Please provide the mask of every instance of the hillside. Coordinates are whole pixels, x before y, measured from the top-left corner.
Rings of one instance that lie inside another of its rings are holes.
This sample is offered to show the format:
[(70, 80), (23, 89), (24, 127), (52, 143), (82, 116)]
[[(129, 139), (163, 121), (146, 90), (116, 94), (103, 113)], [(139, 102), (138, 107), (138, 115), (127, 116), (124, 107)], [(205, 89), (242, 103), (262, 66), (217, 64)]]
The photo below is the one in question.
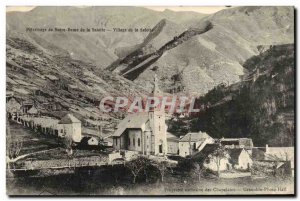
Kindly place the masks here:
[[(294, 100), (295, 96), (295, 71), (294, 44), (286, 45), (273, 46), (268, 50), (247, 60), (243, 65), (249, 72), (243, 79), (243, 81), (230, 86), (220, 85), (216, 87), (198, 100), (198, 103), (205, 108), (197, 117), (193, 117), (180, 123), (184, 129), (195, 131), (205, 131), (215, 138), (228, 137), (248, 137), (253, 139), (255, 146), (263, 146), (266, 144), (273, 146), (294, 146), (294, 117), (295, 104)], [(178, 122), (174, 122), (175, 127), (170, 126), (169, 129), (175, 131)]]
[[(131, 54), (127, 55), (120, 63), (119, 59), (107, 68), (115, 71), (139, 84), (143, 84), (149, 87), (155, 73), (159, 75), (161, 86), (165, 92), (183, 92), (200, 94), (204, 94), (215, 86), (222, 83), (231, 84), (238, 82), (246, 71), (242, 65), (249, 57), (259, 54), (260, 51), (258, 46), (267, 46), (279, 44), (294, 43), (294, 9), (291, 7), (237, 7), (220, 11), (212, 15), (205, 17), (198, 21), (194, 21), (190, 26), (195, 29), (201, 28), (205, 22), (212, 22), (213, 28), (205, 33), (197, 34), (173, 48), (163, 52), (158, 58), (151, 59), (149, 52), (142, 51), (148, 45), (143, 45), (137, 50), (143, 53), (138, 56)], [(145, 67), (145, 60), (139, 57), (150, 58), (151, 60)], [(129, 75), (122, 70), (117, 70), (126, 68), (126, 72), (130, 71)], [(141, 71), (139, 70), (141, 66), (145, 68)], [(173, 38), (177, 39), (178, 35)]]
[(8, 94), (13, 94), (20, 103), (24, 101), (32, 101), (43, 115), (54, 117), (60, 119), (65, 113), (72, 112), (78, 118), (82, 120), (84, 124), (92, 126), (101, 124), (108, 128), (114, 128), (114, 123), (124, 114), (112, 113), (103, 113), (98, 108), (101, 98), (109, 95), (114, 96), (118, 95), (123, 96), (140, 96), (148, 93), (145, 89), (122, 77), (104, 70), (100, 71), (97, 67), (88, 63), (70, 58), (68, 54), (59, 56), (50, 54), (29, 41), (20, 38), (12, 37), (8, 37), (6, 48), (7, 54), (6, 69), (7, 75), (6, 80), (7, 84), (6, 89)]

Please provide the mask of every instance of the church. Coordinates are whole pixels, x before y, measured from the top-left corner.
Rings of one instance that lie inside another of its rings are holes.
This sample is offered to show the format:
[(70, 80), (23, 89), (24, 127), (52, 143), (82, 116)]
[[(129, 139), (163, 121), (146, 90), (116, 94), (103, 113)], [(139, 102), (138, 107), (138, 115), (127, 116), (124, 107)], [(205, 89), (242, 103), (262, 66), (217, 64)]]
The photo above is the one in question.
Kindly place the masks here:
[[(166, 133), (167, 127), (165, 123), (165, 112), (156, 107), (149, 109), (149, 112), (142, 112), (130, 114), (119, 123), (116, 130), (112, 136), (113, 138), (113, 146), (115, 150), (125, 150), (136, 151), (144, 155), (167, 155), (167, 138)], [(162, 92), (159, 89), (156, 76), (155, 77), (154, 83), (153, 97), (158, 97), (162, 96)]]

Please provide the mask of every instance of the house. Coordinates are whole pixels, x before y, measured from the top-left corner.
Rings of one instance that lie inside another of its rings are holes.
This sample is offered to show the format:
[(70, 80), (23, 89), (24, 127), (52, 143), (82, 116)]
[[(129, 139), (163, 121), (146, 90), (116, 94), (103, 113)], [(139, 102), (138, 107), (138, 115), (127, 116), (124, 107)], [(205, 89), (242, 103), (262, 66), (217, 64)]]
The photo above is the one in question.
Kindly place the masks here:
[(233, 149), (229, 149), (227, 150), (230, 158), (229, 161), (234, 169), (238, 169), (247, 170), (252, 166), (253, 162), (251, 157), (249, 153), (243, 148), (235, 148)]
[(13, 119), (13, 116), (16, 116), (21, 113), (22, 113), (21, 109), (22, 105), (13, 97), (11, 98), (10, 98), (6, 104), (6, 109), (9, 114), (10, 112), (10, 116), (11, 114)]
[(179, 140), (179, 155), (183, 157), (185, 157), (189, 155), (192, 155), (200, 151), (204, 148), (206, 144), (211, 144), (215, 142), (215, 140), (206, 133), (204, 132), (199, 131), (198, 133), (188, 133)]
[(229, 149), (232, 148), (237, 148), (252, 149), (253, 147), (253, 143), (251, 138), (221, 138), (220, 141), (222, 145)]
[(113, 143), (110, 141), (108, 140), (110, 139), (105, 139), (101, 142), (103, 146), (108, 147), (113, 147)]
[(167, 153), (170, 155), (178, 155), (179, 153), (179, 138), (173, 134), (168, 132), (167, 133), (167, 143), (168, 149)]
[(219, 171), (229, 170), (232, 169), (232, 165), (230, 162), (230, 157), (228, 153), (226, 152), (225, 151), (222, 157), (221, 157), (214, 154), (215, 151), (219, 149), (220, 145), (215, 143), (211, 144), (206, 144), (203, 149), (199, 152), (195, 153), (192, 157), (193, 160), (204, 164), (202, 165), (206, 168), (216, 172)]
[(252, 150), (252, 156), (253, 160), (258, 161), (262, 163), (269, 164), (274, 167), (274, 174), (277, 174), (282, 175), (282, 174), (295, 176), (294, 175), (294, 147), (270, 147), (267, 145), (264, 147), (254, 147)]
[[(113, 138), (113, 146), (115, 150), (125, 150), (134, 151), (144, 155), (167, 155), (167, 138), (166, 134), (165, 113), (166, 112), (162, 111), (155, 107), (148, 112), (142, 112), (130, 114), (121, 121), (118, 125), (116, 130), (112, 136)], [(153, 97), (159, 97), (161, 93), (158, 88), (156, 76), (155, 77), (155, 84), (153, 92)]]
[[(11, 91), (6, 90), (6, 103), (12, 98), (14, 97), (14, 93), (15, 92)], [(7, 79), (7, 80), (10, 79), (11, 80), (8, 76)], [(15, 84), (17, 84), (16, 82)]]
[(82, 137), (81, 128), (81, 121), (79, 120), (71, 114), (68, 114), (64, 116), (58, 123), (60, 129), (59, 134), (60, 137), (71, 137), (72, 141), (76, 143), (78, 143), (80, 142)]
[(25, 100), (27, 101), (23, 101), (22, 106), (22, 110), (24, 114), (27, 114), (28, 110), (32, 108), (34, 106), (34, 102), (31, 100)]
[(292, 175), (294, 175), (294, 147), (270, 147), (267, 145), (266, 144), (265, 153), (265, 160), (272, 160), (278, 162), (290, 162), (291, 172), (292, 170)]
[(27, 114), (33, 116), (37, 116), (39, 112), (38, 113), (38, 109), (34, 106), (32, 106), (27, 112)]
[(90, 136), (86, 136), (82, 137), (82, 138), (80, 142), (77, 146), (77, 148), (82, 149), (98, 149), (99, 141), (100, 140), (96, 137)]

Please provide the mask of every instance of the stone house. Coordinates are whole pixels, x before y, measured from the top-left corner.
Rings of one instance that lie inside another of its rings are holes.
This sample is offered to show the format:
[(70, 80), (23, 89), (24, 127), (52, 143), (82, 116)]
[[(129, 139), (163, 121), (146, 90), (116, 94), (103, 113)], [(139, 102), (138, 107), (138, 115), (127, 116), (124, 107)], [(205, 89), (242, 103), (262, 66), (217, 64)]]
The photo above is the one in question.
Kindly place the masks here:
[(206, 133), (201, 131), (197, 133), (188, 133), (179, 140), (179, 155), (183, 157), (185, 157), (189, 155), (192, 155), (200, 151), (204, 148), (206, 144), (211, 144), (215, 142), (215, 140)]

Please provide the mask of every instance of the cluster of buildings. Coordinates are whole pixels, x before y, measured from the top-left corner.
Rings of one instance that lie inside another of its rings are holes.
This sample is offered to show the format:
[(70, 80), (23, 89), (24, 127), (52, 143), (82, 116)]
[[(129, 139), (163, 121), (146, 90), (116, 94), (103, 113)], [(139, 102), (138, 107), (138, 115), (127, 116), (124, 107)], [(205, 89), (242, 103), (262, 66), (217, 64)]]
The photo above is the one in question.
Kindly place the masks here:
[[(265, 163), (271, 163), (276, 170), (289, 164), (288, 174), (293, 174), (294, 164), (294, 147), (267, 147), (254, 147), (252, 139), (248, 138), (227, 138), (215, 139), (204, 132), (190, 132), (183, 136), (179, 137), (167, 132), (167, 126), (165, 122), (165, 114), (154, 107), (152, 110), (146, 113), (135, 113), (129, 115), (121, 121), (113, 135), (113, 146), (116, 151), (122, 150), (136, 152), (143, 155), (148, 155), (165, 156), (169, 155), (192, 158), (203, 162), (204, 166), (214, 171), (234, 170), (249, 170), (255, 161), (261, 161)], [(156, 84), (152, 95), (159, 97), (159, 90)], [(218, 156), (217, 153), (221, 146), (223, 149), (223, 154)]]
[[(82, 127), (82, 122), (72, 114), (68, 113), (63, 116), (60, 120), (47, 116), (41, 114), (40, 111), (35, 105), (32, 101), (21, 101), (14, 97), (11, 97), (7, 99), (6, 105), (7, 115), (9, 119), (30, 129), (37, 132), (47, 135), (62, 138), (67, 138), (71, 139), (73, 144), (79, 145), (90, 146), (98, 146), (100, 142), (101, 138), (100, 134), (97, 131)], [(106, 146), (111, 146), (111, 142), (106, 142)]]
[[(187, 157), (202, 161), (204, 166), (214, 171), (233, 170), (231, 169), (242, 170), (249, 170), (255, 161), (261, 161), (274, 164), (276, 169), (289, 167), (291, 175), (293, 174), (294, 162), (294, 147), (264, 147), (254, 147), (251, 138), (227, 138), (215, 139), (204, 132), (190, 132), (180, 137), (175, 136), (167, 131), (165, 112), (153, 106), (150, 111), (130, 114), (121, 121), (111, 136), (113, 148), (116, 154), (123, 151), (135, 154), (156, 157), (172, 155), (173, 156)], [(38, 114), (38, 110), (32, 105), (26, 103), (21, 105), (15, 98), (10, 98), (7, 102), (8, 117), (34, 130), (60, 137), (70, 137), (74, 143), (78, 144), (82, 143), (92, 146), (99, 146), (99, 139), (94, 136), (86, 136), (82, 135), (84, 127), (81, 126), (81, 121), (71, 114), (67, 114), (59, 120), (48, 117), (43, 117)], [(156, 82), (152, 95), (157, 97), (162, 94), (158, 87)], [(223, 154), (218, 155), (219, 147), (223, 147)]]

